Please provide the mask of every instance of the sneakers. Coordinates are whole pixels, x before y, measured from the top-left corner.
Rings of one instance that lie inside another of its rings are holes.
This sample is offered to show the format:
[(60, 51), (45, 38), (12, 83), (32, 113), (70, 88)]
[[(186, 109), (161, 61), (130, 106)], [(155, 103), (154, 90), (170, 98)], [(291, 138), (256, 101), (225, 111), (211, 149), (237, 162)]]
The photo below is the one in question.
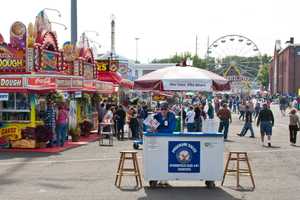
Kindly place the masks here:
[(250, 136), (250, 138), (255, 138), (255, 136)]
[(269, 141), (268, 143), (268, 147), (271, 147), (271, 143)]
[(241, 137), (243, 135), (239, 134), (235, 134)]

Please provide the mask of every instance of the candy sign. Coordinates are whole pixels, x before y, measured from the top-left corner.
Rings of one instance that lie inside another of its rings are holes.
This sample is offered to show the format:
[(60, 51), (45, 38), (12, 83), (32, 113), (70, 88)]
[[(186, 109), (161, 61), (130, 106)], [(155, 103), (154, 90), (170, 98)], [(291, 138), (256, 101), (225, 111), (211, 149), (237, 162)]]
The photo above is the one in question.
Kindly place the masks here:
[(0, 138), (5, 138), (11, 140), (17, 140), (21, 139), (21, 131), (18, 127), (14, 126), (9, 126), (11, 127), (0, 128)]

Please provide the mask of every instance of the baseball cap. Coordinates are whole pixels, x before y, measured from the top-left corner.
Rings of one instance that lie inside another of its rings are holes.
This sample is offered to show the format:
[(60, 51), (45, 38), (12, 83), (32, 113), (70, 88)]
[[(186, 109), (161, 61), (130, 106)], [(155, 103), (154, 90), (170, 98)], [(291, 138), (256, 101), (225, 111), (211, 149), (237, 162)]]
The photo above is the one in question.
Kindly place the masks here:
[(160, 105), (160, 109), (168, 109), (168, 103), (165, 102)]

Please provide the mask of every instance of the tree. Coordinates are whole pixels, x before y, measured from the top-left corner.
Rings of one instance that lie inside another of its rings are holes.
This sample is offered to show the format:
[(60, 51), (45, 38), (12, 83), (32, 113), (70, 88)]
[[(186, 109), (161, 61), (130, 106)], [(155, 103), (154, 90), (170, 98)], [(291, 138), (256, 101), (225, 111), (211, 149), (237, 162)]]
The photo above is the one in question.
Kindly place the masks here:
[(265, 87), (266, 88), (268, 87), (269, 83), (269, 63), (264, 63), (266, 64), (263, 64), (259, 70), (257, 77), (257, 79), (261, 85)]

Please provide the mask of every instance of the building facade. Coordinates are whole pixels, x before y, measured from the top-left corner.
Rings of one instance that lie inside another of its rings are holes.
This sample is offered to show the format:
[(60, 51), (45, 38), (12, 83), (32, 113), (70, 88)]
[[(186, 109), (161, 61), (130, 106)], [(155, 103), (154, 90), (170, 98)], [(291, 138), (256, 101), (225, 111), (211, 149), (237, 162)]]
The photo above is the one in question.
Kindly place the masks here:
[(177, 64), (175, 63), (151, 63), (149, 64), (136, 64), (132, 65), (132, 70), (134, 70), (134, 73), (133, 73), (136, 79), (140, 78), (140, 77), (149, 73), (157, 70), (163, 68), (167, 67), (174, 66)]
[(300, 85), (300, 44), (290, 44), (286, 47), (282, 49), (280, 48), (278, 42), (275, 47), (274, 56), (270, 65), (270, 72), (269, 76), (270, 84), (270, 88), (271, 94), (295, 95), (299, 95)]

